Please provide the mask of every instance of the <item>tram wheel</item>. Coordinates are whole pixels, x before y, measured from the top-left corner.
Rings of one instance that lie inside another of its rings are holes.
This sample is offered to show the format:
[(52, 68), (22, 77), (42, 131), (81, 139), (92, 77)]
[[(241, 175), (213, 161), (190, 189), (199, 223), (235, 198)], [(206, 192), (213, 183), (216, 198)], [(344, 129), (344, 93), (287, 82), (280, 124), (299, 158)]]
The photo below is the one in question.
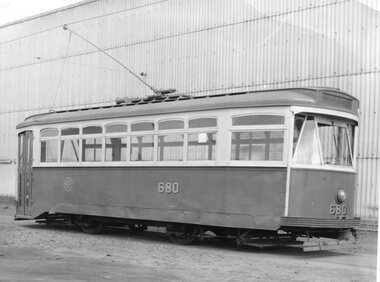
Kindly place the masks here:
[(180, 225), (181, 226), (175, 225), (177, 226), (168, 226), (167, 229), (166, 233), (169, 238), (173, 243), (181, 245), (189, 245), (193, 243), (197, 236), (198, 232), (196, 228), (192, 226)]
[(103, 223), (99, 221), (88, 221), (86, 222), (82, 222), (79, 224), (82, 230), (85, 234), (96, 234), (100, 233), (101, 230), (103, 226)]

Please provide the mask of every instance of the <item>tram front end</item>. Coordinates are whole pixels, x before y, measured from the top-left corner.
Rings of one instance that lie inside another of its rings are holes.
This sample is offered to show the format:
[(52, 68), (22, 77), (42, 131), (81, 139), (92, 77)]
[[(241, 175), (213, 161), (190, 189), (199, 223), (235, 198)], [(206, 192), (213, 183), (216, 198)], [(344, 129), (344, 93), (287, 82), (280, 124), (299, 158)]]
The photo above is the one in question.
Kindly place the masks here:
[(355, 227), (359, 227), (360, 219), (355, 216), (355, 192), (357, 174), (354, 158), (354, 148), (356, 121), (346, 118), (319, 114), (302, 113), (295, 115), (294, 130), (294, 140), (293, 156), (289, 175), (288, 204), (284, 215), (281, 219), (281, 230), (299, 235), (304, 242), (304, 251), (310, 251), (338, 248), (355, 242)]

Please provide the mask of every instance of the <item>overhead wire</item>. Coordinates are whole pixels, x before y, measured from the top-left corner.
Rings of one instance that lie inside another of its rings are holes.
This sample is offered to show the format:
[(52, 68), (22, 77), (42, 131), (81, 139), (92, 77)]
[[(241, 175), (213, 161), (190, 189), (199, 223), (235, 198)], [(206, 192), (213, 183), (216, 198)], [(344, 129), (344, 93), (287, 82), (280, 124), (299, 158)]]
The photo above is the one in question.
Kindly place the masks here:
[[(147, 4), (125, 9), (120, 10), (96, 16), (87, 18), (80, 20), (75, 21), (66, 23), (66, 24), (71, 25), (80, 23), (96, 19), (105, 17), (116, 14), (130, 11), (146, 7), (151, 6), (165, 2), (170, 1), (168, 0), (160, 0), (162, 1), (158, 1)], [(7, 44), (20, 40), (30, 37), (57, 29), (63, 28), (62, 27), (62, 25), (58, 25), (47, 29), (41, 30), (37, 32), (18, 37), (7, 41), (1, 42), (0, 41), (0, 46), (3, 45)], [(5, 26), (0, 26), (0, 28), (1, 28)]]
[(63, 28), (64, 30), (68, 30), (70, 33), (75, 35), (95, 48), (102, 53), (115, 62), (121, 66), (137, 79), (146, 86), (150, 89), (155, 93), (158, 93), (158, 90), (149, 84), (141, 78), (134, 72), (124, 64), (120, 61), (115, 58), (102, 49), (81, 35), (76, 32), (72, 30), (66, 25), (64, 25)]
[(67, 60), (70, 43), (71, 42), (72, 32), (70, 32), (67, 46), (63, 63), (59, 80), (56, 91), (54, 97), (53, 101), (52, 102), (50, 110), (52, 111), (60, 88), (63, 77), (64, 71), (66, 64), (66, 60)]

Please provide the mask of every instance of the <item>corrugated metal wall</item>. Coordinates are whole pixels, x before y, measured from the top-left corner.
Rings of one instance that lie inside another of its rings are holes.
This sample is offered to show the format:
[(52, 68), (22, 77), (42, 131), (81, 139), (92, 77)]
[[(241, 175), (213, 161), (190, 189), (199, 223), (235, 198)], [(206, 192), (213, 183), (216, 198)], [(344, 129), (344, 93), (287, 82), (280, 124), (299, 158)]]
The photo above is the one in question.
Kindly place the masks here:
[[(370, 219), (378, 217), (378, 199), (380, 167), (379, 161), (380, 53), (380, 13), (356, 0), (241, 0), (237, 1), (221, 0), (143, 0), (101, 0), (97, 1), (86, 1), (70, 8), (0, 27), (0, 140), (1, 144), (0, 159), (16, 159), (16, 138), (14, 128), (17, 123), (30, 114), (57, 108), (75, 107), (106, 103), (123, 96), (142, 97), (151, 94), (150, 90), (121, 67), (81, 39), (62, 29), (64, 23), (138, 73), (145, 73), (144, 80), (157, 88), (175, 88), (181, 93), (200, 95), (226, 91), (303, 86), (324, 86), (337, 87), (361, 99), (358, 157), (359, 174), (357, 211), (359, 216)], [(15, 164), (10, 165), (0, 164), (0, 195), (14, 195), (14, 180), (12, 172), (16, 169)]]

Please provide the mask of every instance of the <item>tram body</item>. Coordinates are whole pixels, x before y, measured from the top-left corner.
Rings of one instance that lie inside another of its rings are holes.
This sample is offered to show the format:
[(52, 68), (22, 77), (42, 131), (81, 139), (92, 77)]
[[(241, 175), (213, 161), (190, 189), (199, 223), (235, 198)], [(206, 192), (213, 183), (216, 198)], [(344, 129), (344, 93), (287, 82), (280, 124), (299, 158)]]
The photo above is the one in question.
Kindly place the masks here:
[(190, 243), (195, 236), (203, 237), (204, 232), (210, 230), (218, 235), (234, 236), (243, 243), (264, 236), (273, 238), (318, 237), (341, 238), (343, 234), (353, 231), (360, 222), (354, 211), (356, 182), (355, 153), (358, 101), (353, 97), (336, 89), (318, 88), (294, 88), (198, 97), (178, 96), (151, 97), (106, 107), (57, 112), (32, 116), (19, 125), (19, 153), (16, 219), (47, 219), (62, 217), (81, 226), (89, 232), (99, 230), (100, 225), (117, 224), (132, 226), (158, 225), (166, 227), (173, 240), (182, 243)]

